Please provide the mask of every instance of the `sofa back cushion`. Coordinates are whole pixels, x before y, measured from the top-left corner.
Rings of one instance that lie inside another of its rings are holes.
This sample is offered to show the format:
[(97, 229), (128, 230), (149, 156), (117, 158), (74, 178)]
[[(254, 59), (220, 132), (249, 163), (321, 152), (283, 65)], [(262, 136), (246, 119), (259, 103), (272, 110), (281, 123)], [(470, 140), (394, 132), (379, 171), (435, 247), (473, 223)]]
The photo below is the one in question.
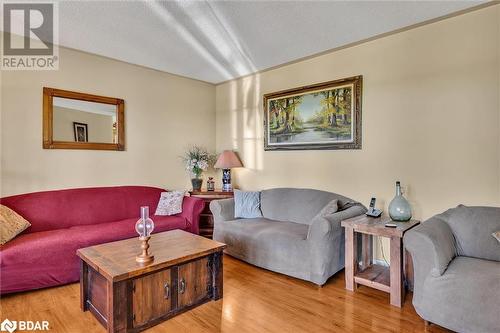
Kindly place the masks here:
[(94, 224), (117, 221), (140, 216), (140, 206), (149, 206), (151, 212), (155, 212), (161, 192), (165, 190), (159, 188), (138, 186), (122, 186), (118, 187), (84, 188), (52, 191), (31, 193), (2, 198), (1, 203), (15, 211), (31, 223), (31, 227), (27, 228), (26, 233), (66, 228), (73, 226)]
[(234, 192), (234, 214), (235, 218), (258, 218), (262, 217), (262, 214), (260, 206), (260, 197), (261, 193), (254, 191), (241, 191), (236, 189)]
[(328, 204), (333, 200), (337, 198), (339, 210), (345, 209), (345, 205), (355, 202), (350, 199), (334, 193), (311, 189), (283, 188), (277, 188), (275, 189), (263, 190), (261, 193), (261, 210), (264, 217), (272, 220), (285, 221), (306, 224), (310, 224), (315, 216)]
[(496, 207), (470, 207), (459, 205), (458, 207), (448, 210), (444, 215), (448, 216), (447, 222), (451, 229), (455, 238), (457, 253), (459, 255), (480, 258), (490, 260), (500, 261), (500, 244), (492, 235), (493, 232), (500, 230), (500, 208)]

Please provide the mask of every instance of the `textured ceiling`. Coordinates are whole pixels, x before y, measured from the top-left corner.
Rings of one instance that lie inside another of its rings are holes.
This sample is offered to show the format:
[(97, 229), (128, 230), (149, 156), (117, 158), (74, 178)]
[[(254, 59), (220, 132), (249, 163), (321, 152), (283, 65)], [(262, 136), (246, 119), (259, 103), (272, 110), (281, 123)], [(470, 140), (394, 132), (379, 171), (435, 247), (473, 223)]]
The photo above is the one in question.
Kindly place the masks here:
[(216, 83), (282, 64), (311, 55), (478, 5), (480, 1), (264, 1), (60, 1), (59, 6), (60, 33), (59, 40), (61, 45), (180, 75)]

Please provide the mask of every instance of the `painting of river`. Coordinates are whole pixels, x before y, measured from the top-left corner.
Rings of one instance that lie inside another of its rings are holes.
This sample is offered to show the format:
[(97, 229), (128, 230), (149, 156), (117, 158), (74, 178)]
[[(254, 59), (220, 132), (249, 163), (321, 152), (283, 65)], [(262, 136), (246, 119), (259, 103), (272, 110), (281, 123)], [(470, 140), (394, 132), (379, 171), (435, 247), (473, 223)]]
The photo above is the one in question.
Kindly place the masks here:
[(265, 95), (264, 99), (266, 122), (266, 149), (328, 149), (356, 148), (358, 136), (356, 132), (360, 127), (357, 119), (360, 115), (360, 84), (361, 76), (308, 87), (299, 88), (288, 91)]

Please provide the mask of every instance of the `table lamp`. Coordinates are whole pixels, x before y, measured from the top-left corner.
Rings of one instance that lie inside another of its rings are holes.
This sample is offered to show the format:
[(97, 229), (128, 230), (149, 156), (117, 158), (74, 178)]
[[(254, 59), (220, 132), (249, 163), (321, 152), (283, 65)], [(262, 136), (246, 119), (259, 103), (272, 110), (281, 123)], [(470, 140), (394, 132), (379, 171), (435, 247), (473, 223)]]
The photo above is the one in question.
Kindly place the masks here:
[(218, 168), (223, 169), (223, 173), (222, 182), (223, 183), (222, 188), (223, 191), (232, 191), (231, 180), (231, 168), (239, 167), (243, 166), (239, 158), (233, 151), (229, 150), (224, 150), (219, 156), (213, 168)]

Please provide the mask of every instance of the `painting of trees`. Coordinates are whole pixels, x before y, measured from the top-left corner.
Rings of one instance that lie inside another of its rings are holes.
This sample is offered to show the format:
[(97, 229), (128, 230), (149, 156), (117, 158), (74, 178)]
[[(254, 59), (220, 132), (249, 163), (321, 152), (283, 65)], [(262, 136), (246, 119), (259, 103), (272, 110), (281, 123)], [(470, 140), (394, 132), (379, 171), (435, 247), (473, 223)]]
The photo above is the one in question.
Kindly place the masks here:
[(264, 95), (264, 105), (266, 113), (266, 135), (265, 140), (266, 148), (281, 149), (280, 147), (288, 147), (293, 150), (295, 146), (301, 146), (296, 149), (305, 149), (309, 147), (321, 149), (344, 149), (344, 147), (352, 147), (356, 149), (360, 147), (360, 128), (361, 76), (288, 90), (277, 93)]
[(302, 120), (299, 113), (298, 113), (297, 109), (301, 102), (302, 96), (294, 96), (292, 97), (288, 97), (271, 101), (269, 106), (270, 118), (270, 123), (271, 131), (276, 134), (283, 134), (296, 132), (300, 132), (302, 125)]
[(312, 122), (319, 123), (321, 127), (326, 128), (330, 127), (335, 128), (342, 126), (346, 126), (350, 125), (351, 119), (351, 102), (352, 92), (351, 88), (340, 88), (336, 89), (323, 91), (314, 94), (314, 96), (322, 96), (321, 104), (321, 108), (311, 119)]

